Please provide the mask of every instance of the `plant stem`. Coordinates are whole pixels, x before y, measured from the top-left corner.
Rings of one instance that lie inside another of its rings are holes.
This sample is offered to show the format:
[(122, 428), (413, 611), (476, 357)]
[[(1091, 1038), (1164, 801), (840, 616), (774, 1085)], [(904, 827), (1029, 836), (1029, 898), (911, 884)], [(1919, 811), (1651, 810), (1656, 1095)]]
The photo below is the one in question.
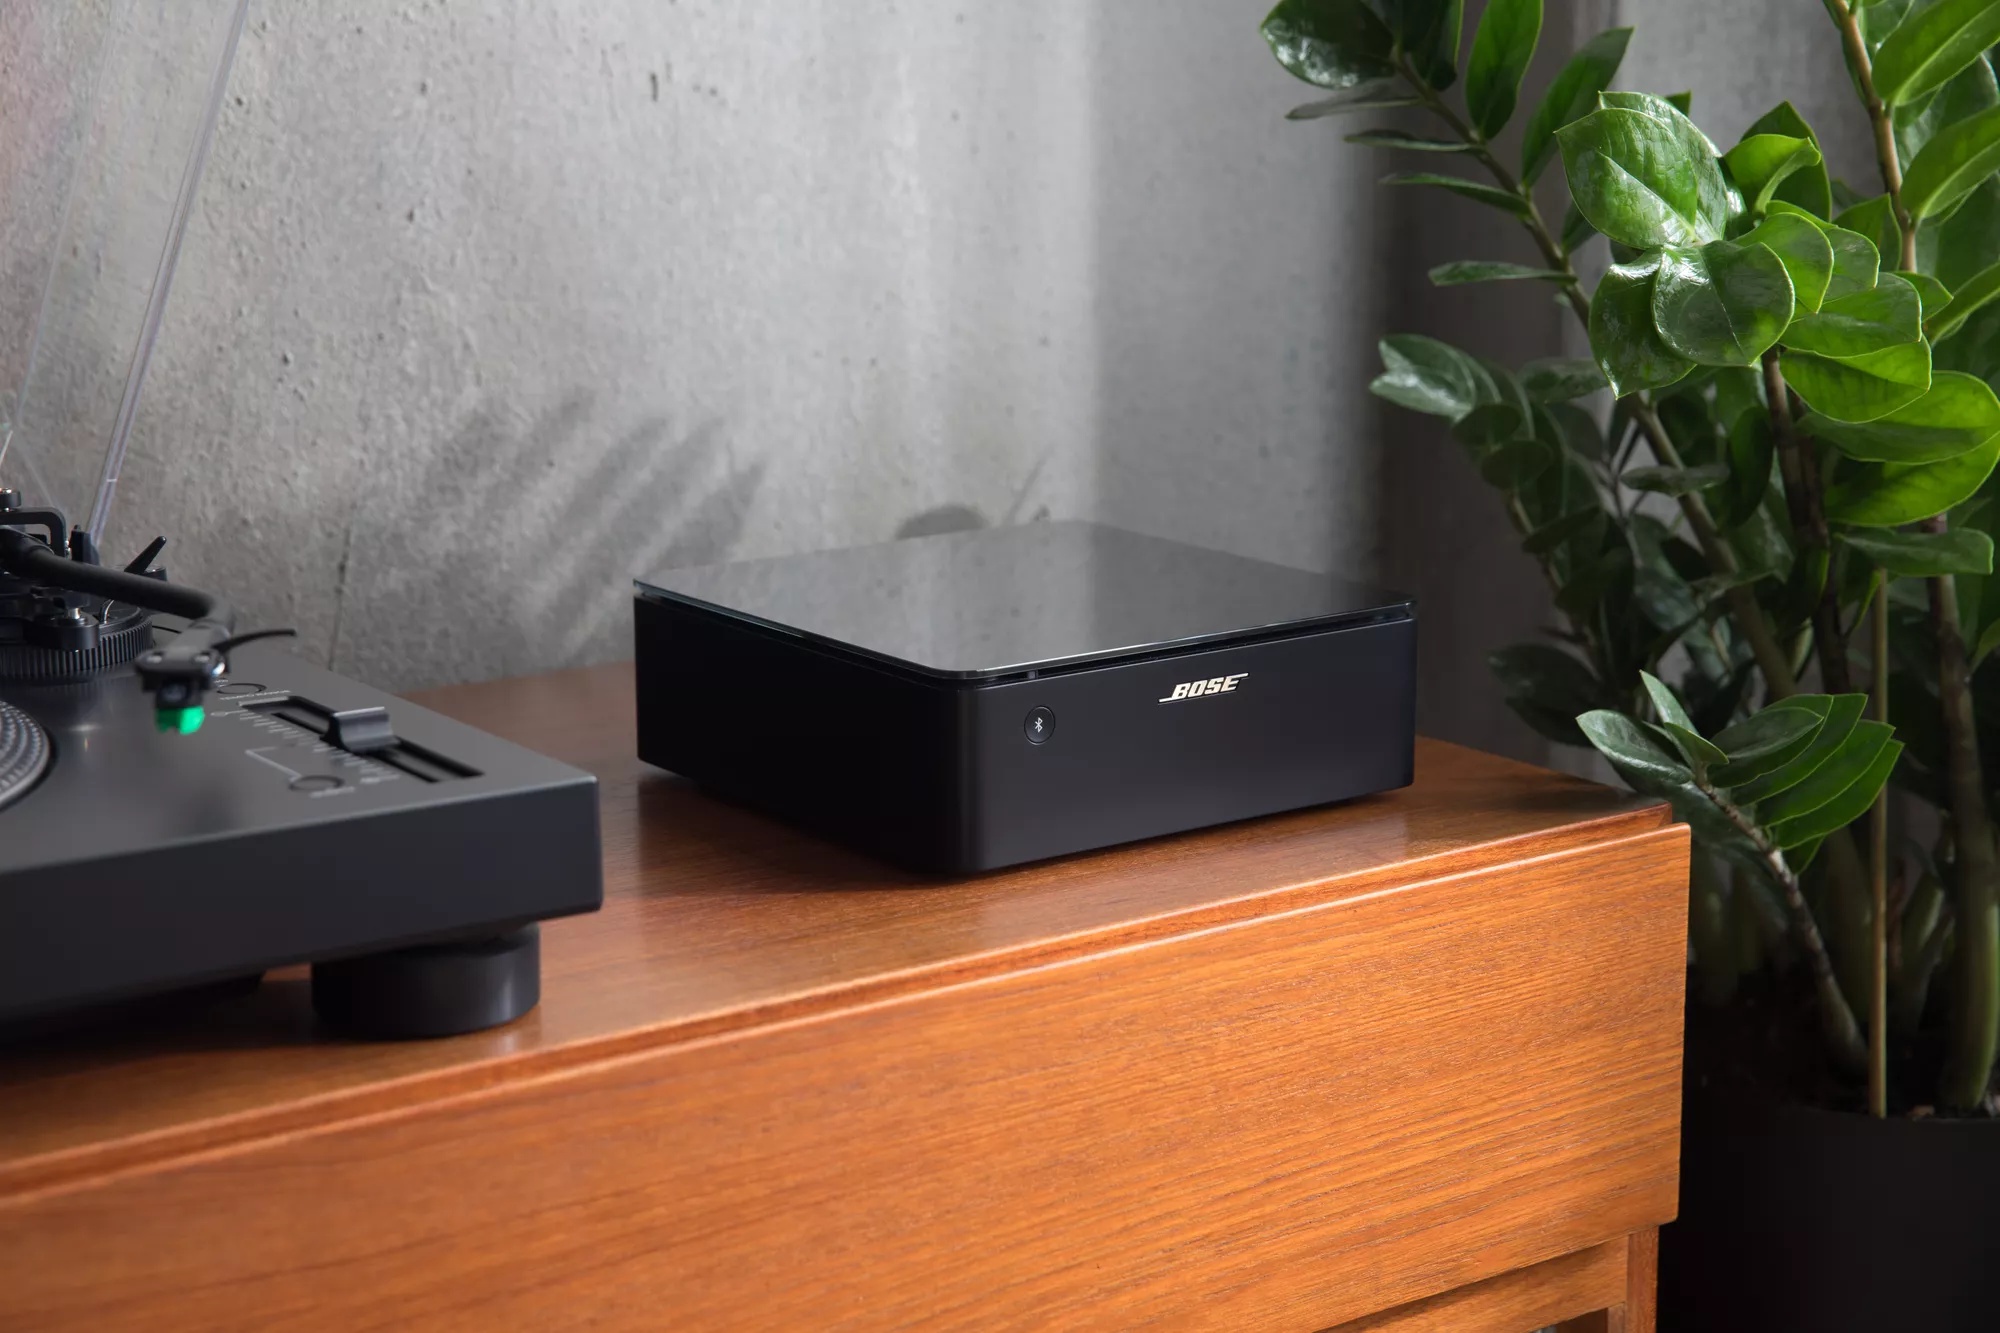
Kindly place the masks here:
[(1851, 5), (1845, 0), (1824, 0), (1840, 31), (1850, 67), (1854, 72), (1863, 102), (1870, 119), (1879, 171), (1900, 233), (1900, 268), (1908, 272), (1916, 269), (1916, 223), (1901, 200), (1902, 177), (1890, 110), (1877, 93), (1873, 83), (1872, 66), (1860, 28), (1856, 5)]
[[(2000, 875), (1979, 752), (1969, 666), (1953, 576), (1928, 578), (1927, 584), (1939, 666), (1939, 692), (1945, 748), (1947, 793), (1956, 843), (1956, 957), (1959, 968), (1955, 1017), (1939, 1098), (1948, 1105), (1965, 1109), (1982, 1105), (1991, 1079), (2000, 1025)], [(1874, 88), (1871, 63), (1854, 6), (1847, 0), (1824, 0), (1839, 30), (1872, 126), (1878, 166), (1900, 232), (1902, 269), (1915, 269), (1917, 224), (1901, 199), (1903, 180), (1895, 142), (1892, 113)], [(1946, 520), (1941, 514), (1922, 525), (1928, 531), (1945, 532)]]
[[(1996, 911), (1996, 861), (1993, 829), (1987, 809), (1968, 664), (1953, 579), (1947, 576), (1928, 579), (1932, 619), (1939, 659), (1939, 689), (1945, 732), (1947, 784), (1957, 845), (1956, 876), (1957, 955), (1959, 966), (1955, 1019), (1941, 1090), (1942, 1100), (1956, 1108), (1976, 1107), (1985, 1096), (2000, 1038), (2000, 915)], [(1941, 516), (1925, 523), (1930, 531), (1946, 530)]]
[[(1831, 539), (1822, 501), (1818, 466), (1810, 441), (1800, 436), (1776, 351), (1766, 352), (1761, 368), (1789, 514), (1804, 558), (1819, 560), (1821, 588), (1811, 618), (1823, 689), (1833, 694), (1853, 691), (1846, 633), (1842, 627), (1837, 585), (1833, 579)], [(1875, 978), (1867, 945), (1870, 934), (1868, 873), (1849, 828), (1832, 831), (1823, 847), (1828, 883), (1827, 908), (1838, 976), (1852, 1006), (1862, 1007), (1873, 993)]]
[(1560, 285), (1572, 309), (1587, 329), (1589, 321), (1589, 302), (1581, 290), (1580, 281), (1562, 248), (1542, 217), (1531, 191), (1495, 157), (1484, 134), (1463, 120), (1404, 60), (1399, 68), (1405, 80), (1416, 90), (1428, 109), (1444, 121), (1457, 137), (1467, 144), (1472, 156), (1487, 169), (1501, 189), (1519, 198), (1524, 205), (1523, 224), (1535, 241), (1549, 268), (1563, 274)]
[(1772, 879), (1779, 885), (1810, 970), (1826, 1035), (1837, 1059), (1847, 1068), (1860, 1069), (1868, 1062), (1868, 1047), (1845, 995), (1836, 978), (1828, 950), (1796, 877), (1780, 850), (1773, 845), (1760, 827), (1704, 782), (1700, 787), (1719, 812), (1756, 847)]
[[(1430, 111), (1441, 119), (1489, 172), (1499, 187), (1523, 201), (1522, 223), (1551, 269), (1563, 275), (1559, 282), (1566, 301), (1587, 332), (1590, 320), (1590, 304), (1568, 255), (1548, 227), (1527, 184), (1519, 180), (1493, 154), (1483, 134), (1463, 120), (1404, 60), (1398, 70)], [(1772, 701), (1798, 693), (1798, 683), (1788, 657), (1750, 586), (1729, 587), (1724, 600), (1742, 633), (1749, 642)], [(1722, 578), (1732, 578), (1741, 568), (1698, 494), (1679, 496), (1679, 505), (1705, 558)], [(1661, 465), (1678, 468), (1685, 466), (1649, 399), (1642, 393), (1633, 395), (1631, 414)]]
[[(1868, 1047), (1868, 1102), (1871, 1115), (1881, 1118), (1887, 1114), (1888, 962), (1887, 954), (1888, 792), (1886, 783), (1873, 804), (1870, 827), (1871, 953)], [(1877, 574), (1870, 611), (1873, 712), (1876, 722), (1888, 723), (1889, 658), (1888, 653), (1888, 576), (1886, 571)]]
[[(1771, 702), (1800, 692), (1792, 664), (1749, 584), (1732, 584), (1723, 596), (1738, 626), (1748, 640), (1765, 682)], [(1730, 579), (1740, 572), (1740, 566), (1699, 494), (1690, 493), (1679, 498), (1691, 531), (1706, 558), (1721, 578)], [(1679, 469), (1685, 465), (1652, 404), (1637, 394), (1631, 411), (1661, 464)]]
[(1798, 435), (1776, 349), (1764, 353), (1762, 367), (1771, 424), (1777, 448), (1782, 479), (1794, 530), (1802, 542), (1821, 553), (1827, 566), (1813, 617), (1822, 684), (1828, 693), (1852, 693), (1847, 638), (1841, 624), (1838, 591), (1831, 574), (1832, 556), (1831, 541), (1819, 485), (1818, 465), (1809, 440)]

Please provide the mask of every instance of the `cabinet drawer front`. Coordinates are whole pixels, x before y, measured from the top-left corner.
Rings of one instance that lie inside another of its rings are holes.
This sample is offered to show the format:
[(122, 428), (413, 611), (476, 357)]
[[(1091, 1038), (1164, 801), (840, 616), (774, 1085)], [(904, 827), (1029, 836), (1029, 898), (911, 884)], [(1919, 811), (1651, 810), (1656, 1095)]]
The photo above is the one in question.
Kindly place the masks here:
[(255, 1142), (0, 1206), (0, 1326), (119, 1327), (143, 1314), (153, 1329), (558, 1327), (771, 1329), (1137, 1327), (1316, 1330), (1669, 1220), (1676, 1200), (1687, 837), (1672, 827), (1592, 847), (1223, 925), (877, 1003), (641, 1052), (416, 1108)]

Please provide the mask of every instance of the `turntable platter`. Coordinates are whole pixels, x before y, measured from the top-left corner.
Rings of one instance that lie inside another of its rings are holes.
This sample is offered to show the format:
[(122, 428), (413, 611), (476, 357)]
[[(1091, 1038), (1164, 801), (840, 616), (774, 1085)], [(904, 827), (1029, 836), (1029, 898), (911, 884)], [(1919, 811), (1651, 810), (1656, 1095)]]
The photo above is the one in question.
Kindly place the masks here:
[(43, 728), (25, 712), (12, 704), (0, 702), (0, 807), (10, 803), (32, 787), (48, 766), (51, 751), (47, 735)]

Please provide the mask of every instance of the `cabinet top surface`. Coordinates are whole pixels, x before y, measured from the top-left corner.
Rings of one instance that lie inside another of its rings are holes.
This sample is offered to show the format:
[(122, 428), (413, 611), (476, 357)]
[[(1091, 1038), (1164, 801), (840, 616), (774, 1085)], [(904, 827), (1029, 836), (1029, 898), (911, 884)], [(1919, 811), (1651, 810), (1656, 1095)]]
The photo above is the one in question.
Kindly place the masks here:
[(273, 974), (256, 993), (148, 1020), (0, 1046), (0, 1200), (100, 1171), (561, 1071), (584, 1063), (943, 986), (1630, 836), (1667, 823), (1664, 806), (1595, 784), (1431, 740), (1418, 742), (1415, 785), (1395, 793), (948, 882), (899, 871), (704, 797), (682, 780), (647, 768), (634, 757), (632, 669), (622, 664), (430, 692), (421, 703), (595, 772), (601, 783), (606, 899), (603, 912), (546, 925), (542, 1006), (506, 1028), (432, 1043), (365, 1044), (333, 1040), (314, 1030), (302, 969)]

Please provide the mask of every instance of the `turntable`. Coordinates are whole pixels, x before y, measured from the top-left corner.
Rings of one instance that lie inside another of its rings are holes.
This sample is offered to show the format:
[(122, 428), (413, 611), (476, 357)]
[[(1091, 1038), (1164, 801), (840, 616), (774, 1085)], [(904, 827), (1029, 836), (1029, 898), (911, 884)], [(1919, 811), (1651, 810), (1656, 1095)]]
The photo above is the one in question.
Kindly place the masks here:
[[(290, 629), (242, 625), (225, 599), (167, 579), (157, 538), (120, 567), (99, 556), (140, 395), (244, 12), (243, 0), (205, 0), (184, 6), (32, 6), (0, 12), (0, 38), (42, 106), (78, 98), (15, 134), (0, 164), (0, 428), (0, 722), (0, 1039), (115, 1002), (257, 978), (273, 967), (311, 963), (313, 1003), (323, 1021), (345, 1033), (385, 1037), (441, 1036), (509, 1022), (539, 999), (538, 922), (602, 903), (594, 778), (300, 660), (273, 643)], [(91, 500), (88, 521), (73, 524), (56, 497), (66, 480)], [(102, 100), (76, 90), (116, 89)]]

